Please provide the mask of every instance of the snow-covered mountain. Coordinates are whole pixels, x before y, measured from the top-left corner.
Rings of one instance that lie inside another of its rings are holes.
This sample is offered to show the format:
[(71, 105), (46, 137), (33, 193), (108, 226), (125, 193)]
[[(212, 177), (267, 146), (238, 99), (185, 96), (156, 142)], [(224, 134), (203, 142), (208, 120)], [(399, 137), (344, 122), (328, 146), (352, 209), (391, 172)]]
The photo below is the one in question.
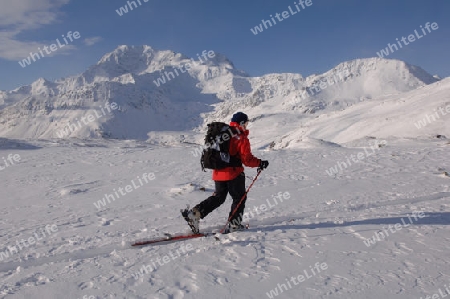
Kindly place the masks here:
[[(433, 83), (438, 80), (418, 67), (409, 65), (402, 61), (372, 58), (368, 59), (359, 59), (342, 63), (323, 74), (315, 75), (304, 78), (299, 74), (269, 74), (262, 77), (252, 78), (240, 78), (235, 80), (234, 93), (229, 93), (225, 99), (240, 98), (239, 101), (244, 102), (247, 107), (253, 107), (263, 102), (272, 106), (277, 110), (284, 111), (297, 110), (298, 112), (313, 113), (324, 110), (340, 110), (364, 100), (368, 100), (391, 94), (397, 94), (415, 89), (424, 85)], [(223, 103), (223, 109), (218, 109), (221, 113), (233, 110), (234, 102)], [(244, 92), (238, 90), (244, 90), (243, 86), (247, 86)]]
[[(201, 113), (212, 111), (212, 104), (220, 102), (215, 94), (204, 92), (211, 77), (230, 78), (237, 74), (245, 77), (245, 73), (236, 70), (228, 60), (219, 54), (201, 63), (197, 60), (193, 61), (172, 51), (157, 51), (147, 46), (139, 47), (120, 46), (114, 51), (105, 55), (99, 62), (80, 75), (51, 82), (41, 78), (29, 86), (24, 86), (12, 91), (1, 93), (0, 136), (23, 138), (57, 138), (64, 131), (63, 137), (93, 138), (98, 137), (128, 138), (147, 139), (147, 133), (151, 131), (168, 130), (186, 130), (202, 124)], [(191, 69), (183, 74), (178, 70), (180, 75), (168, 80), (164, 73), (175, 72), (174, 68), (191, 63)], [(103, 113), (106, 104), (115, 102), (120, 108)], [(155, 83), (161, 77), (167, 81), (158, 87)], [(86, 119), (90, 114), (94, 118), (91, 122)]]
[[(260, 77), (251, 77), (239, 70), (223, 55), (208, 50), (192, 59), (169, 50), (159, 51), (147, 46), (120, 46), (114, 51), (103, 56), (98, 63), (79, 75), (50, 82), (44, 79), (40, 79), (28, 86), (24, 86), (12, 91), (0, 92), (0, 136), (19, 138), (64, 138), (69, 137), (88, 138), (105, 137), (129, 139), (140, 139), (157, 138), (160, 131), (191, 131), (196, 128), (201, 128), (204, 122), (215, 120), (227, 120), (236, 110), (244, 110), (251, 116), (254, 123), (268, 129), (281, 117), (284, 121), (282, 131), (299, 135), (296, 129), (306, 122), (320, 115), (348, 109), (365, 101), (377, 102), (388, 96), (394, 97), (438, 81), (438, 79), (419, 68), (401, 61), (376, 58), (360, 59), (342, 63), (325, 73), (304, 78), (299, 74), (270, 74)], [(273, 129), (274, 137), (264, 129), (266, 135), (257, 138), (261, 146), (272, 144), (280, 133)]]
[(317, 118), (309, 119), (303, 123), (302, 127), (294, 129), (280, 137), (275, 137), (272, 148), (287, 148), (304, 147), (321, 140), (341, 144), (362, 142), (362, 144), (367, 144), (366, 139), (396, 139), (400, 138), (413, 139), (426, 139), (450, 137), (450, 123), (448, 118), (450, 114), (450, 77), (439, 82), (397, 95), (388, 96), (358, 104), (341, 111), (321, 115)]

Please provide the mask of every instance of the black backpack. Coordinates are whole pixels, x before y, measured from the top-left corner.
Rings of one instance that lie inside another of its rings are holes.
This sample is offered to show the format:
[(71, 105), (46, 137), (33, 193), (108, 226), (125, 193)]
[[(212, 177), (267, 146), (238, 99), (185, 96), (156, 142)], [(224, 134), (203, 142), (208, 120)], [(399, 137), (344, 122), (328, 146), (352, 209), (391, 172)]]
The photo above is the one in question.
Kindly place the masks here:
[(228, 167), (238, 167), (243, 165), (241, 161), (238, 157), (229, 155), (230, 141), (239, 131), (222, 122), (212, 122), (206, 126), (208, 126), (207, 132), (205, 138), (205, 148), (203, 151), (200, 162), (203, 172), (205, 169), (222, 169)]

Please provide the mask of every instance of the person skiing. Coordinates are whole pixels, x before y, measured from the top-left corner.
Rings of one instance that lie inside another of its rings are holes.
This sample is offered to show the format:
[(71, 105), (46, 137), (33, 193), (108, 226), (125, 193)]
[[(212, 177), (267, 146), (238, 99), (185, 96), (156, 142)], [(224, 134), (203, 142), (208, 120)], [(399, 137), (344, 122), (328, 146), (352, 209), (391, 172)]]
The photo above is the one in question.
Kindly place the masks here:
[[(241, 224), (247, 198), (243, 198), (246, 192), (245, 181), (244, 165), (248, 167), (257, 167), (262, 170), (268, 167), (269, 163), (267, 160), (261, 160), (252, 155), (250, 144), (248, 137), (249, 133), (247, 129), (248, 123), (248, 116), (242, 112), (236, 112), (233, 116), (229, 125), (236, 134), (230, 138), (229, 149), (229, 155), (233, 158), (238, 158), (237, 166), (232, 166), (221, 169), (213, 169), (212, 178), (215, 183), (215, 192), (209, 197), (201, 202), (191, 209), (186, 209), (181, 211), (183, 216), (190, 226), (194, 233), (199, 233), (199, 221), (205, 217), (224, 203), (229, 192), (233, 199), (229, 215), (229, 222), (227, 232), (230, 232), (243, 229), (245, 227)], [(235, 213), (233, 213), (242, 198), (242, 201)]]

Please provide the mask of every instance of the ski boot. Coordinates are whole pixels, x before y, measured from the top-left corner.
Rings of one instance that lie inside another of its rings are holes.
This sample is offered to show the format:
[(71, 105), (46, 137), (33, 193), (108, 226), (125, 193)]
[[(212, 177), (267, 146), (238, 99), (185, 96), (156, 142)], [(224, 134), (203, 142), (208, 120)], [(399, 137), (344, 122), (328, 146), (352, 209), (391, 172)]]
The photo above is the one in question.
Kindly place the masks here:
[(229, 223), (226, 229), (225, 228), (224, 234), (233, 233), (231, 232), (239, 231), (243, 230), (248, 229), (248, 225), (245, 226), (241, 224), (233, 224)]
[(201, 217), (200, 213), (196, 208), (190, 209), (189, 210), (189, 205), (187, 208), (183, 210), (184, 209), (180, 210), (180, 211), (182, 215), (188, 224), (194, 234), (196, 234), (200, 233), (199, 228), (200, 217)]

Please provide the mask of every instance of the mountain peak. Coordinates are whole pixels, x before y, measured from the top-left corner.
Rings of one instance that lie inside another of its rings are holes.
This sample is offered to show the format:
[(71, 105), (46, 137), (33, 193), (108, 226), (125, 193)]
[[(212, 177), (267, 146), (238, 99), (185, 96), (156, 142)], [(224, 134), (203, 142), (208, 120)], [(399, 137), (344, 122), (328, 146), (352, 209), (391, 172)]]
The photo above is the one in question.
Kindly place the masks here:
[[(121, 76), (128, 73), (138, 75), (158, 72), (167, 68), (177, 68), (183, 65), (196, 62), (198, 67), (197, 70), (199, 72), (203, 71), (201, 65), (208, 68), (217, 67), (227, 72), (231, 72), (237, 75), (247, 76), (245, 72), (239, 71), (235, 69), (233, 64), (226, 56), (215, 52), (213, 57), (207, 56), (202, 56), (202, 52), (197, 54), (200, 58), (196, 57), (190, 58), (180, 53), (169, 50), (156, 50), (150, 46), (146, 45), (138, 46), (120, 45), (114, 50), (106, 54), (99, 60), (97, 64), (89, 68), (83, 75), (87, 82), (102, 81), (106, 78), (110, 80)], [(197, 69), (194, 65), (193, 69)]]
[(112, 63), (124, 66), (124, 67), (133, 65), (143, 62), (141, 58), (151, 58), (154, 54), (155, 51), (149, 46), (143, 45), (145, 46), (134, 46), (120, 45), (113, 51), (106, 54), (98, 61), (97, 65)]
[(437, 78), (434, 77), (421, 68), (417, 66), (409, 64), (407, 62), (395, 59), (390, 59), (375, 57), (370, 58), (366, 58), (356, 59), (348, 61), (341, 63), (328, 72), (337, 71), (341, 71), (345, 69), (350, 73), (357, 75), (363, 72), (371, 72), (376, 70), (385, 72), (386, 76), (393, 74), (396, 76), (400, 73), (404, 76), (409, 77), (414, 77), (426, 84), (430, 84), (436, 82)]

